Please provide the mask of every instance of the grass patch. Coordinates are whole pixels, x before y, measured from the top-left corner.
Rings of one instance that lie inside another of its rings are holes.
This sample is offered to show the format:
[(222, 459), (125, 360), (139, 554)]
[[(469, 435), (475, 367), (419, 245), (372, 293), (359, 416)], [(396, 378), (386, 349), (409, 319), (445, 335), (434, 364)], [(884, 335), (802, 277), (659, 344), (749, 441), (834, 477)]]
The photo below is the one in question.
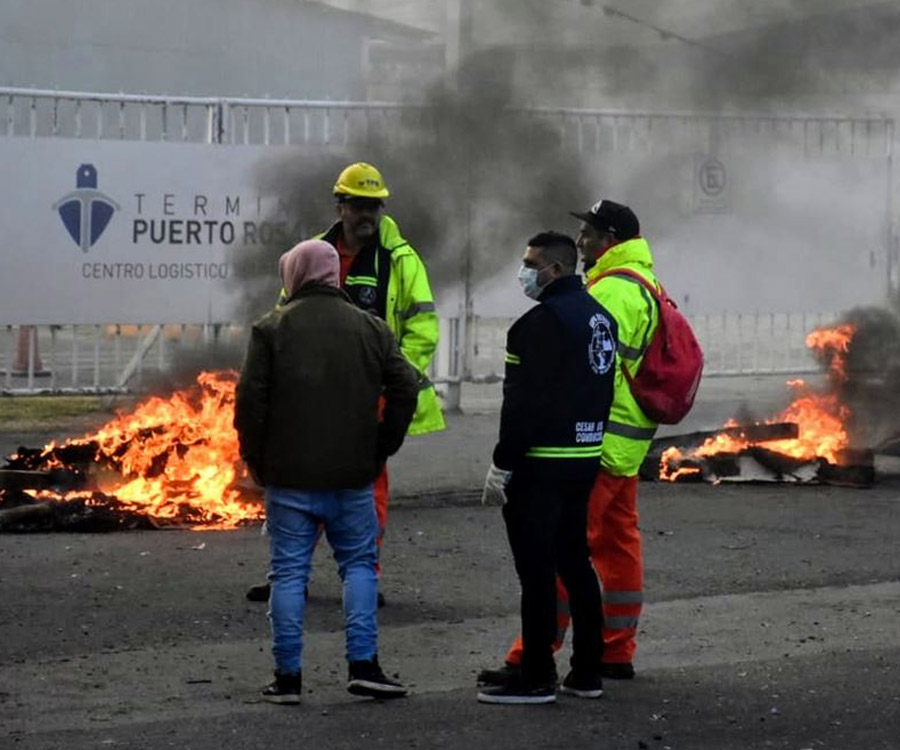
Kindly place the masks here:
[(83, 416), (99, 412), (110, 412), (109, 397), (97, 396), (10, 396), (0, 398), (0, 429), (23, 424), (48, 423), (64, 419)]

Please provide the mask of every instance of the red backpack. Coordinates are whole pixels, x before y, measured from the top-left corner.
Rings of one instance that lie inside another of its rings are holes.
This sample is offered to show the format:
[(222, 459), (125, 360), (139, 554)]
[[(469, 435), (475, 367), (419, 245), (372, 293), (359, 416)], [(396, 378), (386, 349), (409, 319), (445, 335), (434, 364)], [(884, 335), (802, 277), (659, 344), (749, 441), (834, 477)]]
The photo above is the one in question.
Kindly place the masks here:
[(657, 330), (646, 351), (636, 374), (632, 376), (623, 364), (622, 369), (633, 396), (644, 413), (657, 423), (676, 424), (686, 416), (692, 407), (701, 378), (703, 366), (703, 355), (702, 350), (687, 320), (663, 289), (657, 290), (655, 286), (635, 271), (619, 268), (599, 275), (592, 284), (607, 276), (627, 276), (640, 283), (655, 299), (660, 313)]

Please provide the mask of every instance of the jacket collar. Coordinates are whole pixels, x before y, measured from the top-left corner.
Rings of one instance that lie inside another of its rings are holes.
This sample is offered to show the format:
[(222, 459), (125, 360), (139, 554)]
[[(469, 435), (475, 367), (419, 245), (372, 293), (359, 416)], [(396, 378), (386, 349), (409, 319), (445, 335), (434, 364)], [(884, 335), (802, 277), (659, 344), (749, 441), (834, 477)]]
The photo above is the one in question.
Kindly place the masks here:
[[(394, 219), (386, 214), (382, 214), (379, 224), (379, 245), (391, 253), (401, 255), (411, 250), (409, 244), (401, 234), (398, 226)], [(339, 219), (325, 232), (321, 235), (321, 239), (327, 241), (336, 246), (337, 240), (343, 231), (342, 223)]]
[(590, 281), (602, 273), (626, 265), (636, 265), (645, 267), (649, 270), (653, 269), (654, 261), (648, 242), (643, 237), (636, 237), (613, 246), (604, 253), (586, 273), (586, 280)]
[(582, 280), (574, 274), (567, 276), (561, 277), (548, 284), (543, 290), (539, 298), (539, 302), (543, 302), (547, 299), (558, 294), (575, 291), (583, 288)]
[(348, 302), (352, 301), (343, 290), (333, 286), (316, 282), (310, 282), (302, 286), (288, 299), (286, 304), (302, 298), (306, 298), (314, 296), (332, 296), (339, 297)]

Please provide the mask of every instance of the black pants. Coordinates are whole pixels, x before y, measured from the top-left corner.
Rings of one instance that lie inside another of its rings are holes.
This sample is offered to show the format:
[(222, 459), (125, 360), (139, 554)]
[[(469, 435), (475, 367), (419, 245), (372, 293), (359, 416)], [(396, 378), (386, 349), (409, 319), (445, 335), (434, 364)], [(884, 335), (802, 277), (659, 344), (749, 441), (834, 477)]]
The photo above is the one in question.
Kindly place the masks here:
[(558, 572), (569, 594), (573, 637), (572, 669), (589, 674), (599, 672), (603, 651), (602, 632), (603, 619), (599, 583), (590, 561), (586, 537), (587, 504), (593, 481), (564, 481), (537, 476), (530, 472), (515, 472), (507, 488), (508, 503), (502, 508), (509, 540), (521, 586), (521, 613), (524, 650), (522, 660), (523, 681), (530, 685), (542, 685), (552, 681), (554, 670), (552, 646), (557, 634), (557, 597), (555, 579)]

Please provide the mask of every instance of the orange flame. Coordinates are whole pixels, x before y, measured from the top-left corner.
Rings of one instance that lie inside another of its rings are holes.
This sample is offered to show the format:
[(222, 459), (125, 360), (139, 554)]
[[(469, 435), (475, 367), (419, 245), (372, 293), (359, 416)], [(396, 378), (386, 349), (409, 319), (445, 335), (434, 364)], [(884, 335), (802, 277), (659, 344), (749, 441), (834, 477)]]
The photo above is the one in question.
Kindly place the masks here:
[[(121, 473), (108, 473), (98, 470), (97, 483), (103, 494), (117, 498), (128, 509), (166, 524), (188, 518), (195, 529), (231, 529), (244, 522), (263, 519), (264, 508), (248, 496), (253, 494), (236, 487), (238, 479), (247, 477), (239, 455), (237, 435), (232, 425), (237, 374), (231, 370), (217, 373), (205, 372), (198, 376), (198, 385), (175, 393), (168, 399), (153, 397), (142, 403), (132, 412), (121, 414), (92, 434), (65, 442), (64, 446), (81, 445), (96, 442), (99, 446), (97, 462), (114, 464)], [(66, 493), (62, 497), (46, 491), (28, 493), (36, 497), (65, 500), (91, 493)], [(51, 443), (43, 450), (48, 459), (56, 445)], [(48, 460), (45, 467), (62, 466), (58, 461)]]
[[(757, 444), (765, 446), (768, 450), (798, 459), (810, 461), (822, 458), (834, 464), (840, 463), (839, 453), (848, 446), (849, 438), (844, 425), (851, 416), (850, 410), (839, 403), (835, 395), (823, 395), (810, 392), (798, 398), (775, 418), (766, 420), (765, 425), (784, 422), (797, 423), (799, 435), (795, 438), (768, 441), (761, 443), (752, 442), (742, 437), (721, 433), (709, 438), (690, 454), (697, 457), (711, 456), (722, 453), (739, 453)], [(725, 427), (735, 426), (734, 422), (728, 422)]]
[(690, 466), (678, 466), (684, 457), (683, 453), (675, 447), (670, 447), (662, 453), (660, 464), (660, 479), (672, 482), (678, 481), (679, 478), (694, 474), (698, 474), (702, 471), (699, 468)]
[[(700, 458), (724, 454), (738, 454), (754, 445), (762, 445), (768, 450), (801, 460), (812, 461), (821, 458), (833, 464), (840, 464), (840, 453), (849, 446), (849, 437), (845, 426), (853, 416), (851, 410), (840, 402), (836, 393), (817, 393), (808, 388), (801, 378), (787, 383), (790, 387), (800, 390), (800, 395), (783, 411), (772, 419), (765, 420), (765, 425), (786, 422), (798, 424), (797, 438), (757, 442), (749, 441), (744, 437), (723, 432), (708, 438), (701, 446), (690, 452), (689, 456)], [(817, 352), (823, 360), (828, 362), (829, 372), (838, 383), (846, 380), (846, 356), (856, 329), (851, 325), (843, 325), (830, 329), (819, 329), (809, 334), (806, 339), (807, 346)], [(678, 462), (684, 457), (674, 449), (669, 449), (663, 453), (659, 475), (662, 480), (675, 481), (682, 473)], [(723, 426), (729, 428), (739, 426), (733, 419)], [(697, 469), (693, 469), (685, 473), (696, 473)]]
[(856, 330), (854, 326), (849, 324), (845, 324), (829, 329), (817, 329), (808, 334), (805, 340), (806, 347), (815, 352), (820, 359), (828, 363), (829, 373), (840, 382), (847, 381), (846, 362), (849, 347)]

